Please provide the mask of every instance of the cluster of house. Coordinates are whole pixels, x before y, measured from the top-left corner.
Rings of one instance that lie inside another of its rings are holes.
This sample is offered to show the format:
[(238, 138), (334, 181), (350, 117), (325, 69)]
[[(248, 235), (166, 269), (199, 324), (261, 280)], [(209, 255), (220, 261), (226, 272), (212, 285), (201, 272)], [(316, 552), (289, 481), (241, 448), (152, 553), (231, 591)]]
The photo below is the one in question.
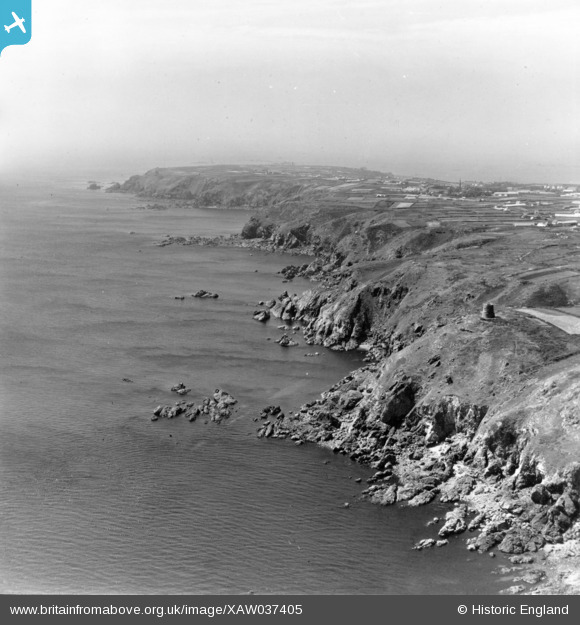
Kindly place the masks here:
[(538, 227), (549, 227), (558, 226), (577, 227), (580, 221), (580, 211), (576, 210), (575, 212), (565, 212), (555, 213), (548, 218), (537, 211), (531, 214), (525, 213), (522, 215), (522, 219), (526, 219), (535, 223), (524, 222), (514, 223), (515, 226), (528, 225), (534, 225)]

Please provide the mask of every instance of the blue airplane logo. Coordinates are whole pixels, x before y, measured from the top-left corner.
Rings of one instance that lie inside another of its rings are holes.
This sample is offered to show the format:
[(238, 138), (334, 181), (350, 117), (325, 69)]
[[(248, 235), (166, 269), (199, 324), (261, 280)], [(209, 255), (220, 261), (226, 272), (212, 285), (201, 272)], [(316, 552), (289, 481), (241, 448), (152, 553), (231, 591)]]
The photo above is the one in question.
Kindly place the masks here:
[(9, 46), (24, 45), (30, 42), (32, 33), (32, 13), (31, 0), (0, 0), (0, 53)]
[(27, 33), (26, 32), (24, 25), (25, 19), (23, 18), (19, 18), (15, 12), (12, 12), (12, 15), (15, 21), (10, 26), (6, 25), (4, 27), (7, 33), (10, 33), (11, 30), (16, 27), (19, 27), (23, 33)]

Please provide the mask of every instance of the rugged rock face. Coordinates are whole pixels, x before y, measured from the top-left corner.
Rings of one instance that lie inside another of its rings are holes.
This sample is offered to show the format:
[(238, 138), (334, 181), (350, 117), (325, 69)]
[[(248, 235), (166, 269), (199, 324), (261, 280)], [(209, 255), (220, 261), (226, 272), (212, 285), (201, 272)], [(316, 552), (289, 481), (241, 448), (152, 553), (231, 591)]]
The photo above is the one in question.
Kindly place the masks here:
[[(349, 455), (352, 459), (369, 464), (377, 470), (366, 493), (372, 502), (384, 505), (402, 501), (412, 506), (427, 504), (438, 495), (442, 502), (467, 502), (470, 508), (480, 513), (468, 520), (468, 506), (463, 506), (452, 512), (440, 532), (440, 537), (479, 529), (479, 536), (469, 541), (470, 548), (486, 551), (496, 546), (503, 552), (514, 554), (537, 550), (547, 543), (559, 543), (578, 530), (578, 482), (580, 478), (580, 465), (573, 450), (564, 456), (560, 445), (557, 457), (541, 443), (555, 423), (559, 406), (547, 401), (535, 415), (542, 421), (541, 429), (534, 430), (522, 422), (513, 424), (510, 411), (528, 409), (535, 398), (524, 389), (511, 408), (496, 406), (492, 408), (463, 402), (455, 395), (443, 396), (433, 401), (425, 401), (431, 392), (403, 374), (396, 375), (388, 389), (381, 382), (381, 367), (374, 364), (347, 377), (312, 404), (306, 406), (296, 415), (288, 415), (272, 425), (270, 436), (293, 436), (295, 440), (311, 441)], [(578, 432), (565, 445), (578, 448)], [(570, 376), (580, 373), (579, 363)]]
[[(480, 513), (469, 522), (469, 530), (481, 530), (479, 537), (468, 542), (474, 548), (484, 552), (497, 545), (500, 551), (514, 554), (537, 550), (545, 544), (561, 542), (577, 523), (580, 470), (577, 453), (580, 436), (577, 429), (561, 439), (567, 429), (561, 418), (562, 413), (577, 405), (579, 362), (566, 374), (560, 368), (544, 382), (528, 380), (515, 398), (489, 406), (471, 403), (453, 394), (436, 396), (436, 390), (423, 380), (414, 379), (399, 370), (389, 376), (386, 365), (371, 365), (347, 377), (312, 404), (306, 406), (296, 415), (290, 415), (273, 427), (272, 435), (289, 433), (349, 455), (352, 459), (370, 464), (376, 471), (366, 492), (371, 501), (384, 505), (402, 501), (410, 505), (423, 505), (438, 496), (442, 502), (467, 502)], [(461, 507), (461, 514), (445, 525), (440, 536), (463, 532), (468, 528), (467, 507)], [(565, 388), (555, 399), (547, 396), (556, 380)], [(411, 347), (398, 353), (398, 361), (407, 360)], [(553, 428), (562, 429), (554, 439)], [(537, 390), (530, 393), (530, 385), (537, 386)], [(549, 436), (554, 448), (545, 443)]]
[[(580, 382), (580, 340), (521, 315), (510, 306), (499, 306), (496, 320), (481, 320), (479, 302), (485, 299), (491, 286), (470, 276), (469, 284), (453, 278), (454, 266), (401, 261), (391, 273), (381, 273), (378, 280), (365, 280), (364, 271), (353, 270), (348, 277), (323, 276), (321, 286), (293, 299), (285, 292), (273, 309), (292, 311), (292, 318), (301, 320), (307, 341), (338, 349), (352, 349), (364, 344), (371, 357), (369, 364), (346, 377), (295, 415), (289, 414), (272, 422), (267, 435), (314, 442), (376, 469), (365, 495), (380, 506), (401, 502), (414, 507), (435, 500), (458, 504), (444, 524), (441, 537), (470, 531), (479, 533), (468, 540), (468, 547), (482, 552), (495, 548), (510, 554), (534, 552), (548, 544), (557, 544), (580, 533), (578, 520), (580, 476)], [(511, 297), (515, 287), (498, 280), (494, 286), (498, 299)], [(428, 286), (437, 281), (437, 292)]]
[(363, 287), (341, 294), (335, 298), (327, 294), (311, 293), (305, 294), (298, 305), (299, 318), (306, 322), (305, 336), (310, 344), (318, 344), (335, 349), (355, 349), (368, 337), (372, 324), (373, 309), (372, 296), (368, 288)]

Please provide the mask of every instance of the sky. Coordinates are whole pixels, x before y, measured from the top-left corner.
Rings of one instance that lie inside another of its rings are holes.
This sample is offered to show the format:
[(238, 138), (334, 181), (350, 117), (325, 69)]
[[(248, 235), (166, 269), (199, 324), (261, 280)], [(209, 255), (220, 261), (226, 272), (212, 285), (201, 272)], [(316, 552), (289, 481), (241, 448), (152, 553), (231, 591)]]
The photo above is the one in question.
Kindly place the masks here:
[(580, 2), (571, 0), (275, 0), (32, 0), (32, 40), (28, 45), (5, 48), (0, 58), (0, 172), (47, 170), (139, 174), (151, 168), (206, 163), (268, 163), (286, 161), (371, 168), (406, 175), (462, 180), (580, 183)]

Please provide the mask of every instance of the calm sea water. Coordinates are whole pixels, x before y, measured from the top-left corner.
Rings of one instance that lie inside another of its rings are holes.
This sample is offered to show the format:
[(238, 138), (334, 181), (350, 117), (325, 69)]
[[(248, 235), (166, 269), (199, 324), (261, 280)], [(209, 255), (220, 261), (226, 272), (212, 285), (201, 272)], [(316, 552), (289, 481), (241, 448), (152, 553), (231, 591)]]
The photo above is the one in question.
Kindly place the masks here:
[[(294, 292), (309, 287), (305, 280), (283, 285), (277, 271), (297, 258), (240, 250), (154, 245), (165, 234), (213, 234), (238, 232), (249, 215), (243, 211), (135, 210), (145, 202), (130, 197), (86, 191), (77, 181), (1, 186), (0, 198), (0, 591), (11, 593), (427, 593), (493, 593), (507, 584), (490, 573), (498, 561), (468, 553), (459, 539), (443, 549), (421, 552), (410, 550), (416, 540), (435, 534), (424, 523), (445, 508), (381, 508), (359, 500), (369, 470), (311, 445), (297, 447), (288, 441), (257, 440), (254, 418), (263, 406), (277, 402), (287, 411), (309, 401), (360, 363), (360, 356), (322, 351), (320, 358), (305, 358), (306, 346), (285, 350), (272, 341), (281, 334), (275, 319), (264, 326), (250, 317), (258, 301), (274, 297), (289, 285)], [(182, 419), (149, 421), (153, 407), (178, 399), (168, 389), (181, 380), (192, 388), (191, 401), (222, 387), (240, 399), (236, 416), (220, 425)], [(187, 296), (201, 287), (221, 294), (218, 300), (198, 300)]]

